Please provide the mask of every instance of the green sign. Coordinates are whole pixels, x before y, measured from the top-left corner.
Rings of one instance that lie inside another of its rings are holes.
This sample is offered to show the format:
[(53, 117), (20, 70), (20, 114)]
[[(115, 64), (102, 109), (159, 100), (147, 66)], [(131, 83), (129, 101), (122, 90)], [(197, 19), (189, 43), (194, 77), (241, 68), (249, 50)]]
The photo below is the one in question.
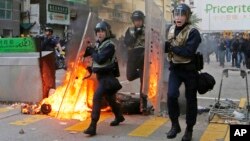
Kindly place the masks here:
[(64, 14), (68, 14), (68, 12), (69, 12), (67, 7), (56, 5), (52, 4), (48, 4), (48, 11), (51, 12)]
[(211, 4), (206, 4), (206, 9), (204, 10), (208, 13), (212, 12), (213, 13), (250, 13), (250, 5), (244, 5), (246, 4), (239, 5), (241, 4), (236, 5), (222, 6), (215, 5)]
[(33, 39), (31, 38), (0, 38), (0, 52), (35, 52), (36, 50), (35, 43)]
[(87, 4), (87, 0), (65, 0), (67, 1), (77, 3), (85, 4), (86, 5)]

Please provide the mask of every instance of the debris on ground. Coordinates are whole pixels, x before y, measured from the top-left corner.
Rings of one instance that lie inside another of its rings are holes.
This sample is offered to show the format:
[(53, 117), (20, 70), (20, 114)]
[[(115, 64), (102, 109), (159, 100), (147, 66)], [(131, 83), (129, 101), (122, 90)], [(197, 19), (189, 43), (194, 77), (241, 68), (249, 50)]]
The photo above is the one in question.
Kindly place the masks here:
[(23, 129), (22, 128), (19, 132), (19, 134), (24, 134), (25, 133)]
[(207, 113), (210, 111), (210, 108), (199, 106), (198, 107), (198, 112), (197, 110), (198, 114)]
[(26, 114), (33, 114), (31, 115), (36, 114), (40, 114), (41, 113), (40, 110), (41, 109), (39, 105), (35, 104), (24, 104), (24, 102), (21, 106), (21, 113)]

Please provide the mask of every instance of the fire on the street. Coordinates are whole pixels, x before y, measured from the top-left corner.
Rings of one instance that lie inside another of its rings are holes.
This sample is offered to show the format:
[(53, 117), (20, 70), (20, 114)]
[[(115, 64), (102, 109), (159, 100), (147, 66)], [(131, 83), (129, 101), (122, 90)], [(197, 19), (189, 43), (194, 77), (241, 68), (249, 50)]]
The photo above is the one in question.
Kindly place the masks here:
[(62, 85), (58, 87), (57, 88), (53, 94), (47, 98), (43, 100), (41, 104), (46, 104), (51, 105), (51, 112), (49, 112), (49, 115), (55, 117), (65, 119), (75, 119), (82, 120), (86, 119), (88, 115), (88, 111), (90, 111), (92, 106), (92, 99), (94, 92), (94, 90), (96, 83), (95, 79), (91, 78), (85, 79), (84, 78), (88, 73), (83, 64), (79, 63), (80, 65), (78, 66), (76, 71), (68, 72), (67, 71), (65, 79)]

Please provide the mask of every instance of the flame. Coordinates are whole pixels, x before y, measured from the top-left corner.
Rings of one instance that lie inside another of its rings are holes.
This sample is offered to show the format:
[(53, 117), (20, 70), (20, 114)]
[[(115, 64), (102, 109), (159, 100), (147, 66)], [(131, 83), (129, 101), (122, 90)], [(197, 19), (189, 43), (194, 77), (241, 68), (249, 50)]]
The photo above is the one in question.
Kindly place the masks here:
[(88, 111), (91, 111), (93, 95), (96, 84), (96, 80), (95, 79), (91, 77), (87, 79), (84, 79), (85, 76), (88, 75), (88, 71), (85, 68), (83, 64), (79, 63), (79, 64), (76, 71), (71, 71), (66, 72), (66, 76), (64, 81), (62, 85), (58, 87), (57, 88), (53, 94), (47, 98), (43, 99), (42, 104), (50, 104), (52, 108), (51, 112), (48, 114), (51, 116), (64, 119), (76, 119), (81, 120), (81, 121), (86, 119), (88, 115)]
[[(148, 99), (149, 99), (155, 108), (157, 101), (157, 88), (159, 84), (158, 83), (158, 76), (156, 75), (151, 75), (149, 76), (149, 80), (148, 95)], [(155, 70), (150, 70), (151, 74), (152, 74), (157, 71)]]
[[(156, 50), (153, 52), (153, 50), (151, 53), (149, 57), (151, 62), (153, 62), (150, 64), (149, 75), (150, 73), (149, 79), (148, 94), (148, 98), (151, 102), (154, 107), (158, 107), (157, 106), (158, 101), (157, 100), (158, 88), (161, 88), (161, 83), (159, 82), (161, 71), (163, 70), (161, 62), (162, 62), (159, 56), (159, 55), (157, 54), (162, 51)], [(152, 32), (152, 40), (151, 45), (153, 49), (160, 49), (161, 47), (159, 40), (160, 32), (155, 30), (153, 31)], [(153, 55), (154, 52), (155, 52), (159, 52), (156, 54)]]

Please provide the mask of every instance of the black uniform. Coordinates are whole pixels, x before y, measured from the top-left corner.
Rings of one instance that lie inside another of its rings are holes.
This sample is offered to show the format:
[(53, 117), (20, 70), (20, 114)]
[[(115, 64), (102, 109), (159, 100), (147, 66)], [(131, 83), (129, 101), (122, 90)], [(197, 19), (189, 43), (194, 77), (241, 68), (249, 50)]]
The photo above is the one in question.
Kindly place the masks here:
[(147, 97), (146, 95), (142, 93), (143, 75), (144, 64), (145, 36), (145, 27), (143, 26), (140, 28), (131, 27), (127, 29), (124, 40), (125, 45), (128, 47), (128, 55), (127, 66), (126, 75), (128, 80), (131, 81), (136, 80), (134, 79), (140, 78), (140, 109), (143, 114), (147, 114)]
[(111, 125), (109, 126), (115, 126), (119, 125), (119, 123), (124, 121), (125, 120), (122, 114), (122, 112), (119, 103), (116, 102), (116, 92), (121, 89), (122, 86), (120, 84), (114, 73), (113, 74), (114, 67), (113, 63), (112, 63), (115, 52), (115, 48), (110, 39), (105, 39), (105, 40), (101, 42), (97, 41), (98, 46), (97, 46), (95, 50), (94, 48), (90, 47), (87, 48), (86, 52), (90, 52), (89, 53), (93, 59), (93, 63), (92, 70), (96, 74), (98, 82), (98, 85), (93, 98), (93, 106), (91, 116), (91, 123), (89, 127), (89, 128), (84, 131), (85, 134), (94, 135), (96, 134), (96, 125), (99, 119), (102, 103), (103, 97), (105, 98), (112, 110), (115, 116), (115, 120), (109, 124)]
[[(170, 62), (170, 71), (168, 90), (168, 106), (170, 119), (174, 122), (177, 121), (180, 114), (178, 102), (179, 92), (179, 88), (182, 82), (184, 82), (185, 86), (185, 96), (187, 100), (187, 112), (186, 119), (187, 125), (193, 126), (194, 125), (196, 121), (197, 111), (197, 100), (196, 96), (197, 90), (197, 80), (198, 72), (195, 68), (195, 64), (191, 61), (190, 63), (179, 64), (175, 64), (172, 62)], [(172, 51), (177, 54), (181, 56), (183, 56), (191, 58), (193, 57), (201, 41), (200, 35), (198, 31), (199, 30), (194, 29), (190, 31), (188, 39), (187, 39), (185, 47), (172, 47)], [(183, 26), (184, 27), (176, 28), (175, 33), (176, 37), (180, 31), (185, 27)]]
[[(191, 140), (192, 136), (193, 126), (195, 125), (197, 116), (197, 99), (198, 77), (198, 72), (196, 69), (196, 65), (193, 59), (195, 55), (197, 49), (201, 41), (200, 33), (197, 29), (193, 28), (189, 33), (186, 42), (181, 46), (173, 46), (169, 43), (166, 42), (165, 51), (169, 53), (171, 52), (181, 57), (187, 58), (191, 59), (191, 62), (183, 63), (176, 63), (170, 60), (170, 72), (168, 84), (167, 103), (169, 115), (172, 125), (171, 130), (167, 134), (167, 138), (175, 138), (176, 136), (181, 130), (178, 119), (180, 115), (180, 111), (179, 107), (178, 98), (180, 94), (179, 88), (183, 82), (185, 86), (186, 108), (186, 121), (187, 127), (184, 135), (181, 141), (187, 141)], [(175, 37), (184, 29), (186, 25), (180, 27), (176, 27), (174, 33)]]
[[(93, 72), (96, 73), (99, 84), (95, 92), (93, 100), (93, 105), (92, 116), (91, 114), (92, 120), (93, 120), (97, 122), (99, 120), (101, 107), (102, 101), (102, 99), (104, 96), (111, 107), (113, 112), (114, 112), (116, 118), (118, 118), (122, 117), (122, 112), (121, 114), (120, 106), (116, 101), (116, 97), (115, 93), (120, 89), (119, 86), (121, 84), (117, 84), (115, 83), (119, 83), (112, 72), (113, 66), (108, 66), (101, 68), (97, 68), (93, 67)], [(99, 51), (101, 52), (95, 51), (93, 52), (91, 56), (92, 56), (93, 60), (99, 64), (103, 64), (104, 63), (108, 60), (112, 59), (111, 57), (113, 56), (115, 52), (115, 48), (113, 44), (109, 43), (106, 43), (106, 47), (101, 50)], [(99, 46), (101, 46), (104, 41), (102, 43), (98, 42)]]
[(44, 51), (55, 51), (55, 48), (59, 42), (54, 36), (50, 36), (52, 37), (44, 37), (43, 39), (42, 46), (41, 50)]

